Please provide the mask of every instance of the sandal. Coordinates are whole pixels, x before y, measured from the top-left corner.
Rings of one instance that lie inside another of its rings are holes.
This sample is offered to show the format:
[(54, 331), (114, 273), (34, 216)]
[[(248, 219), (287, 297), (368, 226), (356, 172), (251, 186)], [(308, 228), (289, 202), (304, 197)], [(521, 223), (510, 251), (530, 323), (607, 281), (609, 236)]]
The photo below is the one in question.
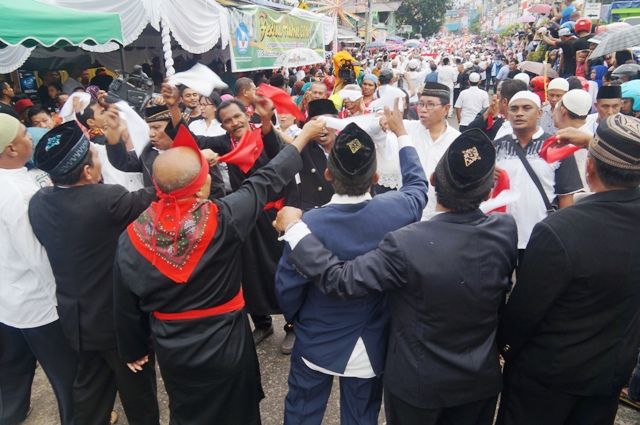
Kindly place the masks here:
[(640, 410), (640, 401), (635, 401), (629, 398), (628, 392), (628, 388), (623, 388), (619, 396), (619, 401), (625, 405), (634, 408), (638, 410)]

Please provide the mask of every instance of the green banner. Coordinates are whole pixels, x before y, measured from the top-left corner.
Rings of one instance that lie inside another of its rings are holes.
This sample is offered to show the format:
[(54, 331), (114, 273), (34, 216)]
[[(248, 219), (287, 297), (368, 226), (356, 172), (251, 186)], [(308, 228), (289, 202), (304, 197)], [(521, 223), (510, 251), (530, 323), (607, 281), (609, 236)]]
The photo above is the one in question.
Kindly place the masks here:
[(306, 20), (283, 13), (260, 7), (252, 6), (244, 8), (230, 8), (230, 47), (232, 68), (234, 72), (279, 68), (283, 66), (290, 67), (309, 65), (324, 61), (323, 29), (321, 23)]

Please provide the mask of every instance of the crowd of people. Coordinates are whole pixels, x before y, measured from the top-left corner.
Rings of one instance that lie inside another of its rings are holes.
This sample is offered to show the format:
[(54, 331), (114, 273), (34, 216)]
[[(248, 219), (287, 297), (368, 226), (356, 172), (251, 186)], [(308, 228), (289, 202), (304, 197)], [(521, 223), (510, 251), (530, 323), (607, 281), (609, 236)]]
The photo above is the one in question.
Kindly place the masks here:
[(631, 403), (640, 399), (640, 285), (637, 262), (640, 210), (640, 68), (615, 72), (624, 62), (636, 63), (627, 50), (593, 61), (571, 58), (589, 47), (590, 26), (578, 20), (570, 31), (560, 17), (557, 27), (533, 28), (537, 42), (560, 49), (559, 77), (552, 79), (517, 68), (532, 48), (527, 37), (440, 36), (419, 47), (394, 52), (340, 51), (324, 64), (234, 75), (226, 88), (203, 93), (200, 84), (184, 85), (157, 81), (159, 92), (144, 108), (142, 119), (107, 95), (110, 77), (101, 69), (91, 81), (76, 69), (63, 84), (55, 71), (45, 75), (40, 103), (16, 97), (11, 84), (3, 81), (0, 102), (0, 222), (2, 226), (0, 305), (0, 424), (15, 425), (27, 417), (36, 362), (41, 365), (55, 392), (62, 425), (109, 424), (118, 393), (129, 423), (158, 425), (156, 361), (167, 391), (172, 424), (259, 424), (263, 391), (256, 346), (274, 334), (272, 315), (283, 314), (286, 322), (281, 352), (291, 358), (284, 424), (321, 424), (335, 376), (340, 379), (340, 421), (344, 424), (376, 424), (383, 401), (388, 424), (494, 424), (519, 424), (613, 424), (621, 394)]

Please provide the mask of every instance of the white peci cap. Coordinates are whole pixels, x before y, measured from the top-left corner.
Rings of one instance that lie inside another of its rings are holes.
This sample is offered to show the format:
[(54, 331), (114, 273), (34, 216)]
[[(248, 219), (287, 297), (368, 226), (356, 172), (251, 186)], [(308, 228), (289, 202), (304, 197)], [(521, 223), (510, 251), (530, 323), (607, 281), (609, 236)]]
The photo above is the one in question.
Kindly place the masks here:
[(472, 72), (469, 76), (469, 81), (472, 83), (476, 83), (480, 81), (480, 76), (478, 73), (474, 72)]
[(520, 100), (527, 100), (533, 102), (539, 109), (541, 106), (541, 104), (539, 96), (529, 91), (520, 91), (515, 94), (509, 101), (509, 105), (512, 105), (515, 101)]
[(587, 92), (581, 89), (573, 89), (564, 94), (561, 101), (563, 106), (568, 110), (578, 116), (582, 117), (588, 115), (591, 109), (592, 104), (592, 100), (591, 95)]
[(547, 90), (561, 90), (566, 92), (569, 91), (569, 84), (567, 80), (563, 78), (555, 78), (547, 85)]

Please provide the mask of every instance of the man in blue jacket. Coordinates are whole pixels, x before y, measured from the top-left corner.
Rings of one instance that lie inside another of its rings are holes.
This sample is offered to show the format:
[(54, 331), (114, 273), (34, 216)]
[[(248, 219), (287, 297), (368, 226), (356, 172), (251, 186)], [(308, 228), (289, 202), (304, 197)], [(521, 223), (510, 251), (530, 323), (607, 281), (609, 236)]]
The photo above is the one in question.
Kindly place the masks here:
[[(286, 248), (276, 275), (276, 292), (287, 322), (294, 321), (296, 341), (292, 352), (288, 394), (285, 403), (285, 424), (321, 425), (334, 376), (340, 376), (341, 408), (341, 424), (377, 424), (382, 394), (382, 373), (386, 351), (388, 308), (385, 296), (377, 294), (354, 300), (341, 300), (329, 298), (293, 269), (287, 261), (290, 250)], [(402, 189), (370, 198), (370, 187), (377, 182), (375, 145), (368, 134), (355, 124), (348, 125), (339, 135), (328, 157), (325, 178), (332, 183), (336, 193), (326, 206), (306, 212), (302, 219), (322, 241), (342, 259), (349, 260), (375, 248), (387, 233), (419, 220), (427, 201), (427, 182), (416, 151), (404, 128), (401, 113), (397, 110), (385, 112), (389, 128), (398, 136), (400, 161), (403, 182)]]

